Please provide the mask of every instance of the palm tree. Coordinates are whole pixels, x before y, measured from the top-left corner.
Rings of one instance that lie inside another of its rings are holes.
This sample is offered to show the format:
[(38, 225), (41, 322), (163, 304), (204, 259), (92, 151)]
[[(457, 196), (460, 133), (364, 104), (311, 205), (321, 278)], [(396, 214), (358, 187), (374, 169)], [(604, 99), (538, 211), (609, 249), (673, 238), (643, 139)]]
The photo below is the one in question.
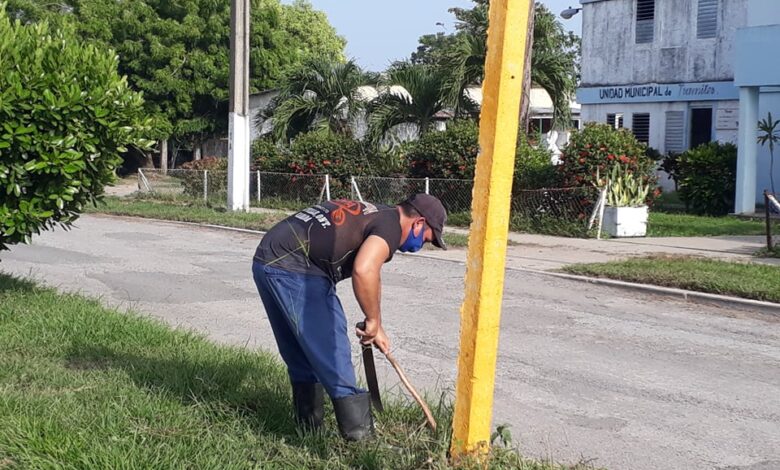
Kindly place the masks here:
[[(555, 127), (567, 127), (570, 120), (569, 98), (573, 95), (576, 84), (577, 68), (576, 55), (576, 39), (566, 33), (553, 14), (543, 5), (537, 3), (535, 8), (534, 27), (531, 62), (531, 82), (544, 89), (551, 97), (554, 107), (553, 123)], [(487, 49), (487, 2), (479, 2), (473, 10), (456, 9), (456, 14), (461, 20), (456, 45), (445, 54), (441, 65), (448, 75), (445, 94), (448, 104), (458, 110), (468, 107), (468, 102), (464, 102), (464, 90), (471, 85), (479, 85), (484, 77), (484, 66)]]
[(486, 36), (465, 33), (456, 36), (455, 44), (445, 54), (442, 64), (445, 80), (443, 93), (447, 105), (452, 107), (456, 116), (475, 116), (478, 112), (478, 104), (471, 99), (465, 91), (469, 86), (481, 84), (484, 74), (484, 66), (486, 50)]
[(774, 150), (775, 144), (780, 143), (780, 120), (774, 120), (770, 111), (766, 119), (759, 120), (758, 127), (760, 134), (757, 141), (763, 146), (768, 144), (770, 152), (770, 168), (769, 172), (771, 189), (772, 193), (775, 193), (774, 176)]
[(280, 140), (289, 140), (299, 133), (319, 129), (327, 129), (332, 132), (343, 135), (352, 135), (351, 125), (356, 117), (365, 106), (365, 102), (359, 95), (359, 87), (371, 82), (371, 77), (365, 73), (352, 61), (337, 63), (321, 59), (315, 59), (308, 62), (284, 79), (279, 96), (268, 115), (262, 116), (272, 119), (274, 137)]
[(445, 76), (439, 68), (429, 65), (402, 62), (395, 64), (387, 71), (378, 96), (369, 105), (368, 123), (369, 127), (368, 135), (372, 142), (377, 143), (391, 136), (392, 131), (404, 124), (413, 125), (419, 137), (432, 129), (435, 115), (444, 109), (445, 103), (443, 92)]
[(578, 53), (575, 49), (577, 44), (572, 36), (566, 34), (561, 24), (549, 10), (541, 4), (537, 4), (535, 9), (531, 65), (531, 81), (546, 91), (552, 100), (554, 109), (553, 122), (554, 127), (564, 128), (568, 127), (571, 120), (570, 99), (573, 95), (576, 87), (577, 65), (576, 57)]

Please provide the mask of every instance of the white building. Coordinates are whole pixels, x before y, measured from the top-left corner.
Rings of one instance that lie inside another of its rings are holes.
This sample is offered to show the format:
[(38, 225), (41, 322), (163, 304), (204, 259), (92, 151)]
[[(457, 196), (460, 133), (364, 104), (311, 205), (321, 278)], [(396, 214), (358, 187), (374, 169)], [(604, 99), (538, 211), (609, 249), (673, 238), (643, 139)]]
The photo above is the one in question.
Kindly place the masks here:
[[(755, 127), (739, 140), (740, 89), (735, 86), (735, 75), (739, 77), (737, 85), (752, 87), (753, 95), (743, 90), (743, 97), (753, 103), (758, 94), (756, 80), (762, 85), (779, 84), (768, 71), (779, 68), (772, 42), (767, 42), (766, 32), (777, 26), (780, 0), (580, 0), (583, 26), (582, 43), (582, 84), (577, 93), (577, 101), (581, 104), (583, 122), (598, 121), (632, 129), (638, 138), (662, 153), (679, 152), (713, 140), (737, 143), (749, 153), (756, 151)], [(761, 175), (752, 187), (744, 181), (751, 172), (743, 173), (742, 193), (736, 212), (752, 212), (764, 188), (768, 186), (768, 164), (761, 154), (758, 159)], [(777, 109), (777, 95), (770, 89), (761, 89), (761, 108), (749, 117), (754, 123), (773, 106)], [(767, 22), (776, 26), (762, 26), (762, 31), (748, 34), (745, 30)], [(763, 42), (760, 46), (737, 47), (743, 43), (754, 43), (760, 37)], [(761, 63), (772, 66), (759, 67)]]

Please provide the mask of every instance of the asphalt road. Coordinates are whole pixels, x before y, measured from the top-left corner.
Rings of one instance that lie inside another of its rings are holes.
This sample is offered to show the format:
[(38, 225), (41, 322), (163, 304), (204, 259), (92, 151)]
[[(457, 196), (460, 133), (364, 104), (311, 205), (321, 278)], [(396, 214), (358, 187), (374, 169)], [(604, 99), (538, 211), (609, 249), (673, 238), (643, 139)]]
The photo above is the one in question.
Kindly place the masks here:
[[(588, 460), (611, 469), (780, 469), (780, 323), (777, 317), (680, 302), (675, 300), (513, 270), (507, 271), (496, 383), (494, 424), (510, 423), (515, 441), (526, 455), (566, 461)], [(87, 216), (70, 232), (56, 231), (36, 238), (32, 246), (21, 246), (1, 255), (0, 270), (41, 280), (59, 288), (101, 297), (106, 304), (141, 311), (174, 326), (202, 331), (217, 342), (274, 349), (273, 340), (251, 277), (251, 257), (259, 237), (255, 235), (129, 219)], [(452, 390), (455, 378), (464, 270), (462, 262), (399, 255), (384, 269), (383, 316), (396, 356), (414, 382), (424, 388)], [(361, 319), (347, 282), (339, 288), (351, 322)], [(383, 364), (380, 384), (396, 384), (391, 369)], [(509, 248), (521, 253), (522, 245)]]

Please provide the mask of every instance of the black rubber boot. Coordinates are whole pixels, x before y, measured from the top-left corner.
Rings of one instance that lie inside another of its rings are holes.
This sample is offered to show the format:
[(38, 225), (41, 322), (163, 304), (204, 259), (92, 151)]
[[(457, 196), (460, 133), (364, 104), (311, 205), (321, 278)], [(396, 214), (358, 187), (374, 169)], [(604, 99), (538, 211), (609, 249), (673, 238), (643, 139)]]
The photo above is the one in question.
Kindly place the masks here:
[(371, 413), (370, 394), (366, 392), (338, 399), (332, 400), (337, 421), (340, 432), (343, 438), (350, 441), (358, 441), (372, 437), (374, 429), (373, 418)]
[(292, 383), (293, 397), (293, 404), (295, 411), (297, 423), (306, 428), (316, 429), (322, 425), (324, 412), (324, 393), (322, 385), (318, 383)]

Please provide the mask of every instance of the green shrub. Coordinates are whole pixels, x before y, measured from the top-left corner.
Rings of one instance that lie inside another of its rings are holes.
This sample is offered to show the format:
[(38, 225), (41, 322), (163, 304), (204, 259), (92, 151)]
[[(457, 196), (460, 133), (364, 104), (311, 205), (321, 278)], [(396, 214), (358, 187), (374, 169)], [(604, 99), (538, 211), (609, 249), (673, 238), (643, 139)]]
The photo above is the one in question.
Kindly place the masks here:
[(418, 140), (408, 145), (406, 156), (409, 177), (417, 178), (473, 179), (476, 159), (479, 152), (478, 136), (479, 132), (477, 124), (471, 120), (460, 120), (449, 123), (445, 131), (426, 133)]
[(288, 172), (292, 170), (289, 168), (290, 158), (288, 150), (267, 139), (257, 139), (253, 144), (251, 150), (251, 155), (252, 169), (258, 171), (281, 172)]
[(547, 188), (557, 188), (563, 185), (561, 175), (556, 166), (551, 164), (551, 153), (546, 149), (536, 146), (530, 144), (524, 135), (520, 135), (517, 145), (517, 152), (515, 162), (514, 184), (513, 187), (516, 190), (529, 190)]
[(204, 176), (203, 171), (209, 171), (208, 177), (208, 193), (212, 195), (220, 195), (227, 192), (228, 178), (227, 179), (228, 162), (228, 158), (208, 157), (200, 160), (192, 161), (185, 163), (180, 167), (185, 170), (198, 170), (196, 171), (188, 171), (183, 174), (182, 179), (183, 190), (186, 195), (199, 198), (202, 197), (204, 188)]
[(644, 181), (655, 186), (655, 160), (646, 154), (647, 147), (638, 141), (629, 129), (615, 129), (606, 124), (594, 123), (587, 123), (584, 128), (573, 132), (561, 158), (562, 163), (558, 168), (562, 175), (564, 185), (568, 187), (587, 186), (593, 185), (603, 186), (613, 167), (618, 164), (626, 166), (627, 171), (641, 175)]
[(368, 172), (368, 165), (360, 142), (348, 137), (328, 132), (309, 132), (298, 136), (290, 147), (290, 158), (289, 167), (294, 173), (303, 174), (329, 174), (337, 178), (348, 177), (352, 175), (360, 175)]
[(120, 155), (128, 145), (149, 146), (142, 138), (151, 130), (144, 118), (141, 95), (130, 90), (125, 79), (117, 73), (118, 61), (114, 52), (82, 43), (70, 28), (52, 32), (46, 23), (27, 25), (9, 21), (4, 4), (0, 4), (0, 140), (0, 250), (7, 249), (8, 245), (27, 241), (32, 234), (58, 226), (68, 226), (76, 219), (86, 204), (100, 200), (104, 192), (104, 186), (114, 181), (116, 167), (122, 163)]
[(734, 205), (736, 185), (737, 147), (730, 143), (711, 142), (685, 152), (678, 157), (676, 163), (678, 190), (681, 199), (693, 213), (711, 215), (724, 215), (729, 213)]
[[(479, 130), (476, 122), (469, 120), (453, 121), (444, 132), (428, 132), (417, 141), (409, 144), (406, 154), (410, 177), (421, 178), (425, 177), (451, 179), (473, 179), (479, 148)], [(551, 155), (548, 150), (531, 145), (522, 133), (518, 138), (514, 178), (514, 188), (519, 189), (536, 189), (548, 187), (556, 187), (560, 185), (560, 178), (551, 162)]]

